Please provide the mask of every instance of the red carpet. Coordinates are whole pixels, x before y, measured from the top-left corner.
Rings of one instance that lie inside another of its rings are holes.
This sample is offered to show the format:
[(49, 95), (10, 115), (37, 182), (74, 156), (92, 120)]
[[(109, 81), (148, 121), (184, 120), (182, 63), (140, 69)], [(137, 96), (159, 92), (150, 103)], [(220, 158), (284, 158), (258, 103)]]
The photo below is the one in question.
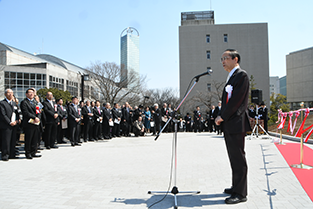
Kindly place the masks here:
[[(288, 144), (284, 145), (275, 144), (278, 149), (285, 159), (289, 166), (293, 164), (299, 164), (300, 162), (300, 143), (286, 143)], [(306, 192), (312, 201), (313, 201), (313, 169), (307, 170), (309, 169), (303, 169), (295, 168), (291, 167), (291, 169)], [(313, 150), (308, 147), (304, 145), (304, 147), (303, 164), (313, 166)]]

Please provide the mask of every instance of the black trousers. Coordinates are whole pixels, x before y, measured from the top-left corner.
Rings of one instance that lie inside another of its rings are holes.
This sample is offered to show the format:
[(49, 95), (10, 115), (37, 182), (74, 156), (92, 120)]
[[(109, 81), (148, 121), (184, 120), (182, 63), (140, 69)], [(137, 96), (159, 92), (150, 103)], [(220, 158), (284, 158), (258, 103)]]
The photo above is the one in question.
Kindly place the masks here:
[(101, 138), (101, 128), (100, 127), (101, 123), (97, 121), (96, 120), (94, 126), (93, 130), (94, 134), (94, 138), (97, 140)]
[(234, 193), (239, 194), (246, 198), (247, 195), (247, 165), (246, 161), (244, 148), (245, 144), (245, 133), (233, 134), (229, 134), (231, 133), (224, 132), (225, 141), (228, 154), (231, 167), (232, 171), (232, 183), (233, 191)]
[(119, 137), (120, 135), (120, 124), (114, 123), (113, 131), (113, 135)]
[(80, 142), (80, 126), (82, 126), (78, 123), (73, 125), (72, 124), (69, 128), (69, 132), (70, 138), (71, 143), (76, 143)]
[(39, 128), (37, 127), (33, 127), (31, 128), (24, 128), (25, 140), (25, 144), (24, 148), (26, 156), (28, 154), (34, 155), (35, 153), (36, 155), (38, 142), (39, 134)]
[(103, 124), (102, 129), (104, 139), (105, 137), (106, 139), (111, 137), (111, 127), (109, 126), (109, 122), (105, 121), (101, 124)]
[(122, 133), (124, 136), (128, 136), (129, 135), (131, 126), (130, 122), (129, 122), (126, 121), (122, 122)]
[(197, 132), (197, 129), (200, 133), (201, 131), (201, 124), (199, 120), (197, 120), (196, 122), (195, 120), (194, 127), (194, 132)]
[(57, 142), (60, 143), (63, 141), (64, 132), (63, 131), (62, 126), (62, 122), (60, 122), (60, 123), (57, 127)]
[(90, 141), (92, 137), (89, 132), (91, 127), (91, 121), (89, 120), (84, 120), (83, 135), (84, 142), (85, 140), (86, 142), (88, 138)]
[(10, 158), (14, 158), (15, 156), (16, 137), (17, 126), (16, 128), (16, 126), (14, 127), (5, 129), (1, 129), (2, 141), (1, 154), (2, 152), (2, 158), (6, 156), (6, 157)]
[(209, 131), (212, 132), (213, 130), (216, 131), (216, 127), (215, 120), (214, 119), (210, 119), (209, 122)]
[(45, 130), (44, 132), (45, 138), (44, 136), (45, 142), (45, 147), (53, 147), (55, 146), (55, 142), (57, 137), (57, 124), (55, 123), (47, 124), (46, 122), (45, 126)]

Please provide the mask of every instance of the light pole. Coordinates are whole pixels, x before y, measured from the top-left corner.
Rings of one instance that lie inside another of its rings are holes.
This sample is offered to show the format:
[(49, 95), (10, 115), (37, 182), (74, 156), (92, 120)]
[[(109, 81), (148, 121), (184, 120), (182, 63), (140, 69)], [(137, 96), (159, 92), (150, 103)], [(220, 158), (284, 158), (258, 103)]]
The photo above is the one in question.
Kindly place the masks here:
[(151, 97), (147, 96), (144, 96), (144, 104), (143, 105), (145, 109), (146, 98), (147, 100)]
[(80, 73), (81, 77), (81, 98), (83, 102), (84, 100), (84, 81), (89, 81), (89, 74), (86, 74)]

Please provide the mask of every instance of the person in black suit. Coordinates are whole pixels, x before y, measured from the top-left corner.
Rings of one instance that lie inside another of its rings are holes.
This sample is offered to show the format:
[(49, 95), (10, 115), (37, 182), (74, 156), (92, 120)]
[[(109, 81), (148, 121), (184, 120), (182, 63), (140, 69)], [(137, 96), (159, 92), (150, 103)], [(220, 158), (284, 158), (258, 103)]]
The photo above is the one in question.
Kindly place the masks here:
[[(162, 130), (163, 128), (167, 122), (169, 118), (169, 115), (170, 117), (168, 110), (166, 102), (165, 104), (164, 102), (163, 107), (161, 110), (161, 126)], [(166, 126), (163, 131), (164, 132), (168, 132), (169, 128), (169, 126)]]
[(122, 109), (121, 111), (120, 107), (118, 103), (115, 103), (113, 108), (112, 111), (113, 119), (114, 123), (113, 132), (113, 137), (120, 137), (120, 126), (122, 115)]
[(215, 113), (215, 106), (213, 105), (212, 104), (211, 109), (209, 112), (209, 122), (208, 120), (209, 126), (209, 132), (213, 132), (214, 131), (215, 133), (216, 129), (215, 119), (214, 115), (215, 117), (214, 111)]
[(201, 115), (200, 108), (201, 107), (197, 106), (195, 111), (194, 112), (194, 132), (196, 133), (198, 130), (200, 134), (201, 132)]
[(101, 132), (102, 118), (103, 120), (102, 115), (102, 109), (100, 107), (100, 101), (97, 100), (95, 104), (95, 108), (93, 109), (94, 119), (94, 134), (95, 140), (99, 140), (102, 139)]
[(247, 166), (244, 147), (245, 143), (245, 135), (246, 131), (250, 131), (251, 129), (249, 122), (247, 107), (248, 106), (249, 90), (249, 78), (246, 72), (239, 67), (240, 59), (240, 55), (236, 50), (228, 49), (223, 53), (221, 60), (224, 69), (229, 73), (227, 79), (225, 87), (222, 96), (222, 107), (221, 114), (216, 120), (217, 125), (224, 123), (224, 134), (226, 146), (232, 170), (232, 187), (224, 190), (224, 192), (232, 195), (224, 200), (226, 204), (234, 204), (247, 201)]
[(2, 146), (1, 148), (2, 160), (5, 161), (16, 158), (16, 149), (15, 151), (17, 131), (18, 125), (20, 121), (17, 104), (13, 101), (13, 91), (10, 89), (6, 89), (5, 92), (5, 96), (6, 98), (0, 102), (0, 126), (1, 132)]
[(106, 103), (105, 105), (104, 103), (103, 113), (102, 111), (103, 117), (103, 124), (102, 122), (103, 128), (102, 126), (103, 130), (103, 135), (104, 139), (110, 139), (112, 138), (111, 133), (111, 128), (110, 123), (114, 122), (113, 121), (112, 119), (113, 119), (112, 111), (111, 110), (110, 103)]
[(161, 114), (161, 110), (159, 108), (158, 104), (154, 104), (154, 110), (152, 111), (153, 119), (155, 123), (154, 128), (153, 135), (157, 135), (155, 134), (160, 132)]
[(57, 143), (59, 144), (66, 143), (63, 138), (64, 136), (64, 129), (62, 129), (62, 123), (67, 123), (67, 113), (66, 109), (63, 105), (63, 99), (61, 98), (57, 100), (57, 109), (59, 124), (58, 122), (57, 133)]
[(267, 133), (268, 131), (268, 110), (263, 100), (260, 105), (260, 107), (258, 111), (259, 116), (260, 114), (260, 119), (263, 120), (264, 120), (264, 128)]
[(186, 126), (186, 132), (190, 132), (191, 130), (191, 117), (189, 113), (188, 112), (184, 118)]
[(39, 133), (39, 129), (38, 126), (41, 121), (41, 115), (39, 106), (37, 106), (36, 107), (34, 98), (35, 94), (34, 95), (34, 90), (30, 88), (31, 89), (27, 89), (26, 94), (26, 98), (21, 102), (20, 106), (23, 116), (23, 128), (25, 136), (25, 144), (24, 148), (26, 157), (28, 159), (32, 159), (35, 157), (41, 157), (41, 155), (36, 155), (38, 144)]
[(68, 107), (68, 119), (69, 131), (69, 135), (71, 143), (71, 146), (82, 146), (79, 144), (80, 140), (80, 132), (81, 114), (81, 109), (78, 105), (78, 99), (75, 95), (73, 98), (72, 96), (72, 105), (71, 103)]
[(131, 120), (132, 111), (130, 107), (128, 101), (127, 103), (126, 101), (125, 106), (122, 110), (122, 133), (124, 136), (128, 137), (130, 136)]
[(93, 110), (90, 104), (90, 101), (86, 101), (86, 105), (84, 107), (83, 105), (82, 111), (83, 119), (84, 127), (83, 125), (84, 131), (83, 129), (84, 142), (90, 141), (94, 141), (93, 136), (92, 130), (93, 120)]
[(57, 108), (57, 104), (53, 101), (53, 96), (52, 92), (47, 92), (45, 101), (43, 101), (43, 108), (46, 118), (45, 129), (44, 133), (45, 137), (45, 145), (46, 149), (50, 149), (51, 148), (56, 149), (58, 148), (55, 144), (57, 137), (57, 128), (59, 121)]
[[(213, 116), (215, 119), (219, 116), (221, 115), (222, 106), (222, 102), (220, 100), (218, 103), (218, 106), (215, 107), (215, 110)], [(216, 126), (217, 135), (222, 135), (222, 128), (223, 124), (218, 125), (216, 124), (215, 128)]]

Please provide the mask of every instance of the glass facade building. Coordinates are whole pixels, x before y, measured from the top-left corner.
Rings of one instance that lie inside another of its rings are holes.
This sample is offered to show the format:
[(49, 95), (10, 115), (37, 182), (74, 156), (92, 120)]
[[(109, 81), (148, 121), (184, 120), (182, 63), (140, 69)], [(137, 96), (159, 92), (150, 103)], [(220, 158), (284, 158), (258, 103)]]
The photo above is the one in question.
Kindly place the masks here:
[(121, 81), (127, 80), (130, 71), (134, 71), (135, 72), (139, 75), (140, 71), (139, 56), (139, 43), (140, 45), (139, 39), (139, 35), (138, 31), (134, 28), (129, 27), (124, 30), (123, 31), (121, 35), (121, 65), (122, 69), (121, 76)]

